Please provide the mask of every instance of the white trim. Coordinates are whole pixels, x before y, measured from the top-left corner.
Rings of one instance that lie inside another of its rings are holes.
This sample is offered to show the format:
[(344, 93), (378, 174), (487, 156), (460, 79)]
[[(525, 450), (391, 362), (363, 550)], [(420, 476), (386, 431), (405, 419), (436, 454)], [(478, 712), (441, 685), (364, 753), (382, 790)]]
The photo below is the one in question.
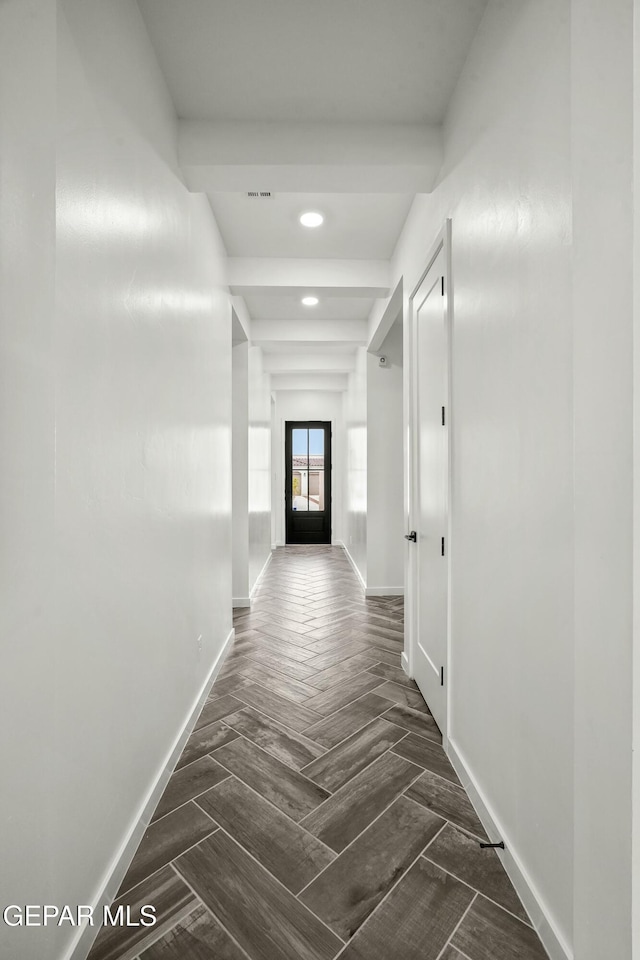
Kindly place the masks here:
[[(287, 546), (286, 537), (286, 500), (284, 496), (286, 485), (286, 422), (291, 422), (281, 416), (280, 421), (280, 457), (282, 474), (280, 479), (281, 483), (281, 491), (276, 494), (281, 508), (280, 522), (276, 519), (276, 526), (279, 526), (280, 539), (276, 540), (276, 546), (283, 547)], [(319, 418), (318, 422), (323, 422), (331, 424), (331, 498), (331, 545), (338, 543), (333, 540), (334, 529), (338, 529), (338, 518), (334, 506), (336, 499), (336, 488), (335, 484), (336, 472), (337, 429), (340, 422), (335, 416), (325, 420)], [(342, 522), (342, 512), (340, 518), (340, 527)], [(339, 458), (339, 464), (342, 469), (342, 464)], [(276, 490), (278, 485), (274, 483), (274, 487)]]
[(403, 651), (401, 655), (401, 666), (407, 676), (411, 677), (409, 669), (409, 661), (405, 651)]
[[(444, 309), (447, 340), (447, 416), (446, 421), (448, 466), (446, 552), (447, 574), (447, 641), (445, 672), (445, 715), (441, 724), (445, 742), (450, 719), (451, 698), (449, 694), (451, 687), (452, 609), (452, 561), (453, 545), (452, 528), (453, 436), (451, 427), (453, 415), (452, 392), (453, 369), (452, 356), (453, 330), (452, 249), (452, 221), (448, 217), (431, 247), (425, 267), (409, 296), (404, 328), (403, 348), (405, 359), (403, 385), (403, 430), (405, 438), (404, 460), (405, 464), (405, 523), (408, 531), (417, 529), (416, 506), (417, 502), (418, 474), (417, 424), (418, 420), (417, 397), (418, 369), (416, 327), (414, 300), (441, 252), (444, 260), (442, 271), (446, 296)], [(418, 552), (409, 545), (405, 552), (405, 581), (407, 600), (405, 612), (405, 646), (409, 676), (415, 676), (415, 652), (417, 648), (418, 626)]]
[(244, 597), (240, 598), (232, 598), (232, 605), (233, 609), (240, 608), (245, 608), (250, 607), (251, 603), (250, 597)]
[(253, 600), (259, 586), (261, 580), (272, 558), (272, 553), (270, 550), (267, 558), (250, 591), (250, 600)]
[(271, 549), (272, 551), (276, 549), (278, 545), (277, 542), (273, 542), (275, 543), (271, 543)]
[(367, 352), (375, 355), (382, 345), (391, 328), (401, 313), (403, 308), (403, 281), (401, 277), (393, 292), (387, 301), (382, 315), (374, 332), (369, 341), (367, 348)]
[[(104, 874), (93, 902), (94, 916), (101, 916), (105, 906), (111, 905), (115, 897), (178, 760), (190, 735), (226, 655), (235, 638), (235, 630), (231, 629), (181, 727), (134, 818), (120, 847)], [(85, 924), (77, 929), (76, 935), (65, 956), (65, 960), (84, 960), (101, 928), (99, 923), (93, 927)]]
[(364, 591), (366, 591), (366, 584), (359, 569), (358, 568), (355, 561), (349, 551), (347, 547), (344, 543), (340, 543), (341, 546), (345, 553), (357, 576)]
[(394, 587), (388, 586), (390, 587), (367, 587), (364, 594), (368, 597), (402, 596), (404, 596), (404, 586), (398, 586)]
[(285, 425), (286, 421), (284, 417), (280, 417), (280, 429), (279, 440), (280, 448), (279, 452), (280, 466), (279, 488), (276, 486), (276, 495), (279, 506), (279, 533), (278, 546), (286, 546), (286, 462), (285, 447), (286, 449)]
[(476, 782), (469, 765), (462, 753), (450, 737), (447, 743), (446, 752), (492, 842), (505, 841), (505, 851), (497, 851), (502, 864), (523, 904), (539, 937), (551, 960), (573, 960), (573, 953), (570, 945), (566, 942), (553, 918), (552, 912), (537, 888), (511, 842), (498, 817), (493, 810), (490, 802)]

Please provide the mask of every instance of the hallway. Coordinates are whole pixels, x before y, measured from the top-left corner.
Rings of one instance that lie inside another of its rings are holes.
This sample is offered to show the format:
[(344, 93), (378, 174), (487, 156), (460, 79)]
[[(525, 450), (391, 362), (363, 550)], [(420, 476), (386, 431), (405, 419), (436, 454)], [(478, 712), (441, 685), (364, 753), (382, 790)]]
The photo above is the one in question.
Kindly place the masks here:
[[(314, 960), (354, 960), (640, 960), (640, 539), (640, 0), (174, 0), (3, 0), (0, 7), (0, 434), (1, 681), (0, 958), (15, 960)], [(315, 448), (287, 451), (288, 424), (321, 423), (332, 442), (322, 510)], [(318, 549), (286, 547), (294, 527), (323, 527)], [(126, 907), (157, 907), (159, 925), (129, 924)], [(481, 849), (482, 829), (505, 850)]]
[(122, 885), (115, 906), (155, 904), (159, 923), (154, 927), (113, 927), (100, 933), (89, 960), (330, 960), (339, 954), (347, 960), (540, 960), (546, 956), (494, 852), (478, 847), (486, 835), (440, 745), (441, 736), (415, 685), (400, 668), (403, 632), (401, 598), (365, 599), (341, 547), (295, 547), (277, 549), (262, 579), (252, 610), (235, 610), (236, 638)]

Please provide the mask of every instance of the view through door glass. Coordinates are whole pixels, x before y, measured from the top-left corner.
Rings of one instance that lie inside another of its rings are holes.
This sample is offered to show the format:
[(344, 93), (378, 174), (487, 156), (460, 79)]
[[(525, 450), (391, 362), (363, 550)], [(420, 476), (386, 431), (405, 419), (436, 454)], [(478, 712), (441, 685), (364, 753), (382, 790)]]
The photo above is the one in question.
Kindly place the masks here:
[(286, 500), (286, 543), (331, 543), (330, 493), (331, 475), (331, 436), (330, 423), (315, 422), (286, 422), (286, 487), (285, 494)]
[(296, 428), (292, 432), (292, 460), (293, 510), (300, 510), (323, 511), (325, 506), (324, 487), (324, 430)]

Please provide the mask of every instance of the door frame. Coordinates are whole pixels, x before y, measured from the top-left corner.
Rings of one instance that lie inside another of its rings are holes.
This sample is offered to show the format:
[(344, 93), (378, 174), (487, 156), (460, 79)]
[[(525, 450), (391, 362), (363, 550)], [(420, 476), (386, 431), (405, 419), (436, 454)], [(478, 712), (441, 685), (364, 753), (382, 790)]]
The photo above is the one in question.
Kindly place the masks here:
[[(283, 513), (284, 527), (284, 542), (285, 546), (291, 545), (288, 540), (289, 526), (289, 514), (287, 505), (292, 496), (292, 491), (288, 486), (289, 463), (290, 453), (288, 449), (287, 424), (291, 425), (292, 429), (300, 428), (317, 429), (322, 428), (329, 437), (328, 451), (325, 443), (325, 508), (323, 512), (327, 515), (329, 540), (326, 545), (331, 545), (333, 541), (333, 448), (334, 432), (332, 420), (292, 420), (284, 419), (283, 424), (284, 470), (283, 480), (284, 484), (284, 509)], [(328, 491), (326, 482), (328, 477)]]
[[(272, 508), (276, 517), (275, 526), (276, 532), (275, 547), (286, 547), (286, 502), (285, 493), (286, 471), (286, 460), (285, 447), (286, 443), (285, 428), (287, 418), (280, 416), (277, 421), (275, 428), (274, 462), (275, 466), (272, 488)], [(337, 420), (333, 416), (322, 421), (331, 423), (332, 439), (332, 544), (340, 543), (341, 521), (341, 490), (335, 488), (334, 483), (336, 476), (340, 479), (342, 466), (341, 451), (342, 438), (337, 433), (339, 425)]]
[[(405, 461), (405, 518), (406, 532), (416, 529), (417, 520), (415, 504), (418, 479), (418, 433), (416, 426), (418, 415), (418, 397), (417, 393), (418, 373), (416, 314), (414, 300), (438, 255), (444, 253), (446, 355), (447, 355), (446, 423), (448, 452), (448, 472), (447, 495), (448, 500), (446, 541), (447, 611), (446, 659), (444, 673), (446, 712), (446, 725), (442, 732), (444, 746), (447, 742), (451, 707), (450, 699), (452, 655), (452, 562), (454, 547), (452, 532), (453, 528), (453, 458), (452, 429), (453, 415), (452, 392), (453, 368), (452, 358), (453, 298), (451, 259), (452, 220), (447, 219), (430, 249), (425, 266), (409, 297), (404, 334), (404, 356), (409, 359), (405, 364), (403, 407), (404, 413)], [(405, 640), (402, 664), (407, 675), (413, 679), (418, 635), (417, 599), (418, 583), (417, 551), (407, 542), (405, 553), (406, 608), (405, 615)]]

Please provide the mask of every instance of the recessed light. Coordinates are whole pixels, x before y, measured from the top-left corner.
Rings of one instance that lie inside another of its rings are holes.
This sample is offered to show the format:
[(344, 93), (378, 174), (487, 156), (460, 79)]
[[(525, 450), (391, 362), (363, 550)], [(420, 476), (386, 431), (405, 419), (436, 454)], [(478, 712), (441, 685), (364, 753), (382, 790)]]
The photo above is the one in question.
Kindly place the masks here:
[(309, 228), (315, 228), (320, 226), (324, 222), (324, 217), (321, 213), (314, 211), (309, 211), (302, 214), (299, 219), (302, 225)]
[(307, 296), (302, 299), (302, 304), (306, 306), (316, 306), (319, 302), (318, 298), (314, 296)]

